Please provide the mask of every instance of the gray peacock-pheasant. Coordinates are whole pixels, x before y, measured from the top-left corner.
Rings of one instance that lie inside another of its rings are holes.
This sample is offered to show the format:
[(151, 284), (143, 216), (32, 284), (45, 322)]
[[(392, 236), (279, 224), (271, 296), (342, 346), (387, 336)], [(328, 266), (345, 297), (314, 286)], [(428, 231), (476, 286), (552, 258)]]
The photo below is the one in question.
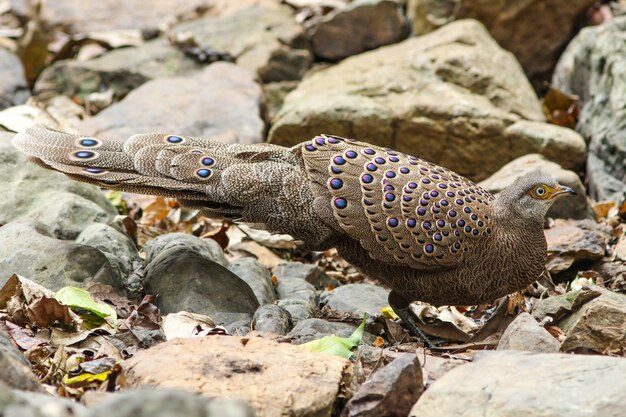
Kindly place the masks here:
[(12, 143), (39, 164), (64, 173), (78, 180), (125, 191), (175, 197), (184, 205), (201, 208), (208, 217), (226, 218), (294, 236), (310, 249), (323, 250), (333, 247), (348, 261), (367, 274), (391, 288), (389, 303), (412, 331), (420, 334), (408, 309), (409, 302), (419, 300), (438, 305), (465, 305), (485, 302), (521, 289), (536, 280), (545, 269), (546, 243), (542, 229), (545, 214), (555, 199), (575, 192), (538, 169), (525, 175), (495, 197), (469, 180), (449, 170), (418, 158), (353, 140), (324, 135), (290, 148), (267, 144), (245, 145), (227, 145), (215, 140), (164, 134), (139, 134), (122, 141), (83, 137), (38, 126), (16, 135)]

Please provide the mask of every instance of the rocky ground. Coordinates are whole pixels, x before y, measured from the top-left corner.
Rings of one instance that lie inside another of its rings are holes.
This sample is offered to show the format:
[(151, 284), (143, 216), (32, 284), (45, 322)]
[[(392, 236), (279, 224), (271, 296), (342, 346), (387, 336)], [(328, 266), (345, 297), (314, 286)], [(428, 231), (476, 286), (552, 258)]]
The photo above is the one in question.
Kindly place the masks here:
[[(624, 116), (626, 7), (623, 1), (568, 0), (491, 2), (422, 0), (196, 0), (183, 2), (124, 0), (53, 0), (37, 8), (25, 0), (0, 0), (0, 416), (292, 416), (296, 417), (441, 416), (464, 415), (623, 416), (626, 405), (626, 148)], [(218, 136), (231, 143), (269, 142), (289, 146), (323, 132), (352, 137), (416, 155), (449, 167), (496, 193), (537, 165), (577, 191), (578, 197), (560, 200), (549, 212), (545, 232), (548, 244), (548, 275), (525, 290), (486, 305), (436, 308), (419, 302), (411, 306), (436, 346), (426, 350), (404, 330), (387, 303), (387, 290), (358, 272), (333, 252), (305, 253), (290, 238), (205, 218), (169, 199), (107, 192), (33, 165), (10, 145), (11, 136), (37, 122), (84, 134), (122, 139), (139, 132), (164, 131), (205, 137)]]

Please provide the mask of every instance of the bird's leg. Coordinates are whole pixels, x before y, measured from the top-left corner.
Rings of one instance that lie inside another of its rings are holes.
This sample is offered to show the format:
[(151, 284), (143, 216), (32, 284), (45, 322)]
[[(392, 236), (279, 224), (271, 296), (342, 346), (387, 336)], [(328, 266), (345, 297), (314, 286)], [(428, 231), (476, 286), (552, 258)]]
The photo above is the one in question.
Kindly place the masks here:
[(425, 334), (419, 329), (409, 308), (410, 301), (408, 301), (403, 297), (393, 290), (392, 290), (388, 297), (388, 301), (393, 310), (401, 319), (408, 329), (410, 333), (419, 338), (423, 342), (426, 347), (432, 348), (433, 344)]

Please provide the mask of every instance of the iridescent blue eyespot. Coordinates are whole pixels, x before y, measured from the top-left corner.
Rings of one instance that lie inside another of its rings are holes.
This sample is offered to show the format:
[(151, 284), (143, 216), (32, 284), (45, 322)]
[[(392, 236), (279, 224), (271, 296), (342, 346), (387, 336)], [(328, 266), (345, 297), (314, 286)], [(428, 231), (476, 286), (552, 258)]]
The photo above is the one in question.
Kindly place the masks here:
[(328, 142), (332, 144), (337, 144), (341, 141), (339, 139), (332, 137), (328, 139)]
[(90, 147), (98, 145), (99, 143), (97, 140), (89, 138), (84, 138), (86, 139), (81, 139), (79, 142), (80, 145), (86, 147)]
[(311, 144), (306, 144), (305, 147), (306, 150), (310, 152), (312, 152), (316, 150), (315, 146), (314, 146)]
[(424, 223), (423, 221), (422, 227), (425, 229), (430, 229), (432, 225), (429, 221), (425, 221)]
[(465, 230), (467, 233), (471, 232), (472, 228), (470, 226), (467, 226), (466, 225)]
[(331, 166), (331, 172), (335, 174), (339, 174), (342, 173), (341, 169), (335, 166)]
[(397, 227), (399, 223), (397, 219), (398, 218), (391, 217), (393, 218), (389, 218), (387, 224), (391, 227)]
[(461, 245), (459, 242), (455, 242), (454, 245), (454, 246), (456, 249), (460, 249)]
[(484, 225), (485, 224), (481, 221), (478, 221), (478, 225), (479, 227), (483, 227)]
[(377, 157), (373, 160), (378, 164), (384, 164), (386, 162), (384, 158), (378, 157)]
[(200, 169), (196, 171), (196, 173), (199, 177), (206, 178), (210, 177), (210, 176), (212, 173), (212, 171), (208, 169)]
[(98, 174), (106, 172), (102, 169), (96, 168), (84, 168), (83, 171), (89, 173), (94, 174)]
[(457, 215), (456, 211), (452, 210), (451, 209), (448, 213), (449, 216), (451, 217), (455, 217)]
[(423, 178), (422, 181), (422, 183), (426, 184), (430, 184), (432, 182), (429, 179), (425, 178)]
[(378, 169), (377, 166), (371, 163), (369, 163), (366, 165), (366, 169), (369, 171), (373, 172), (377, 170)]
[(395, 196), (393, 193), (389, 193), (385, 194), (385, 200), (390, 202), (394, 201), (396, 197)]
[(373, 176), (369, 174), (363, 174), (361, 177), (362, 182), (364, 183), (368, 183), (368, 184), (372, 182), (373, 180)]
[(343, 157), (339, 156), (335, 156), (333, 159), (333, 162), (338, 165), (342, 165), (346, 163), (345, 159)]
[(415, 219), (408, 219), (406, 223), (407, 225), (407, 227), (411, 228), (415, 227), (417, 223)]
[(349, 150), (345, 152), (345, 157), (351, 159), (352, 159), (356, 158), (358, 154), (354, 151), (353, 150)]
[(434, 249), (434, 246), (432, 244), (429, 244), (425, 245), (424, 249), (426, 253), (433, 253)]
[(410, 182), (408, 185), (408, 186), (410, 189), (414, 189), (417, 188), (417, 184), (413, 182)]
[(376, 153), (373, 149), (367, 148), (363, 150), (363, 154), (364, 153), (368, 155), (374, 155)]
[(407, 202), (408, 202), (412, 201), (412, 197), (408, 195), (404, 195), (403, 198), (404, 201)]
[(441, 199), (440, 204), (445, 207), (445, 206), (449, 206), (447, 205), (449, 204), (447, 200), (442, 200)]
[(430, 196), (435, 197), (436, 197), (440, 194), (435, 190), (434, 190), (430, 192)]
[(168, 142), (174, 144), (178, 144), (183, 142), (184, 140), (182, 137), (174, 135), (171, 135), (166, 138), (167, 143)]
[(339, 209), (343, 209), (347, 207), (347, 201), (345, 198), (339, 197), (334, 199), (334, 203), (335, 207)]
[(214, 159), (213, 159), (209, 157), (204, 157), (206, 158), (202, 158), (201, 163), (202, 165), (206, 166), (210, 166), (214, 164), (215, 163)]
[(396, 189), (391, 185), (387, 185), (384, 187), (384, 191), (393, 191)]
[(438, 184), (439, 188), (444, 189), (448, 188), (447, 187), (447, 185), (442, 183)]
[(461, 219), (462, 220), (458, 220), (457, 223), (457, 225), (461, 227), (465, 226), (465, 221)]
[(326, 144), (326, 142), (324, 138), (319, 137), (315, 139), (315, 142), (316, 144), (321, 146)]
[(389, 178), (394, 178), (396, 176), (395, 172), (391, 171), (386, 171), (385, 174), (386, 177)]
[(426, 210), (424, 208), (420, 207), (417, 210), (418, 215), (424, 215), (426, 214)]
[(445, 221), (440, 219), (440, 220), (437, 221), (437, 225), (440, 227), (444, 227), (445, 225)]
[(456, 199), (455, 201), (457, 205), (463, 205), (463, 200), (459, 199)]
[(437, 241), (441, 241), (442, 239), (442, 235), (438, 233), (436, 233), (435, 235), (434, 233), (433, 239)]
[(76, 158), (85, 159), (91, 158), (95, 156), (95, 153), (90, 151), (78, 151), (74, 153), (74, 155)]
[(464, 210), (465, 213), (470, 213), (471, 211), (472, 210), (468, 207), (465, 207)]
[(429, 205), (428, 204), (428, 201), (427, 200), (421, 199), (420, 201), (420, 205), (425, 206)]
[(389, 161), (394, 162), (399, 162), (399, 159), (397, 158), (398, 157), (393, 156), (389, 157)]
[(478, 235), (479, 233), (480, 232), (476, 229), (475, 228), (472, 232), (473, 235)]
[(341, 179), (337, 178), (332, 178), (330, 181), (330, 187), (335, 190), (339, 189), (343, 186), (343, 182)]

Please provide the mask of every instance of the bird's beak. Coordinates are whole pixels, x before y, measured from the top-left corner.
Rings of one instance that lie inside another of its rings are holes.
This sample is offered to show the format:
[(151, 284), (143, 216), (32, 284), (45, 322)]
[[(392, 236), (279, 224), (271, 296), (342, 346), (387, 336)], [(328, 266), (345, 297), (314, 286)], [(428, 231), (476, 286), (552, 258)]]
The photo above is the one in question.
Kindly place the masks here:
[(561, 184), (557, 184), (557, 186), (553, 189), (555, 190), (550, 198), (554, 199), (567, 195), (576, 195), (577, 193), (571, 188), (567, 186), (565, 186)]

